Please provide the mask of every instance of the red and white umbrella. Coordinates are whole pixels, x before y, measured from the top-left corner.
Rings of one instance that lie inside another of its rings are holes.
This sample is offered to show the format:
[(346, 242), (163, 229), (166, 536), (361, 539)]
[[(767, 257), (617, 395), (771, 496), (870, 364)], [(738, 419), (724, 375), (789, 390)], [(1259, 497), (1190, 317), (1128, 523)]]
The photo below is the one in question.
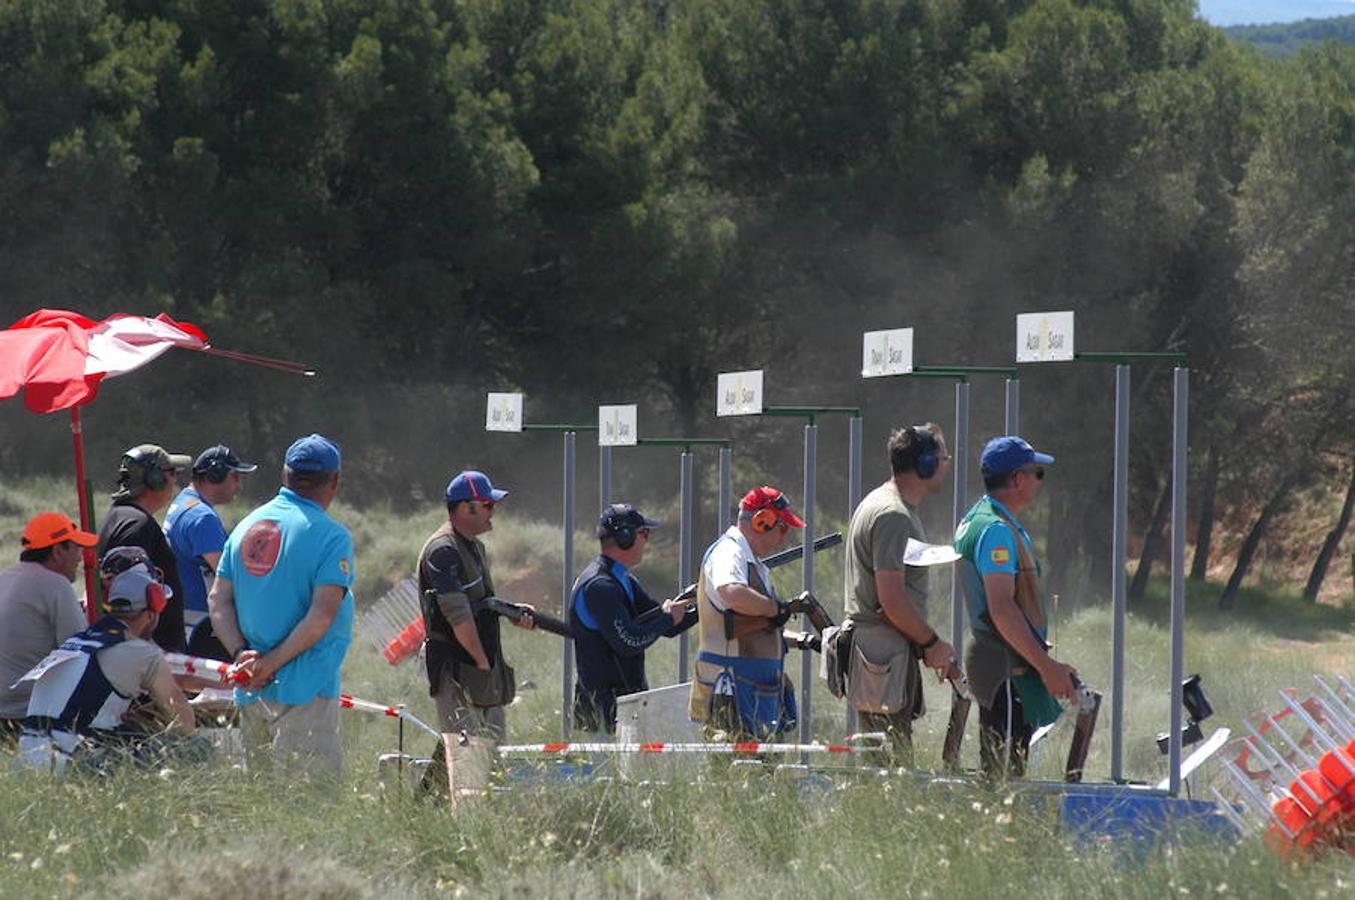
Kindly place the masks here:
[[(302, 375), (314, 376), (315, 372), (300, 363), (213, 348), (202, 329), (162, 314), (153, 318), (118, 313), (98, 322), (71, 311), (42, 309), (22, 318), (0, 333), (0, 400), (23, 392), (25, 405), (36, 414), (70, 409), (81, 528), (94, 531), (93, 513), (86, 488), (84, 451), (79, 407), (94, 400), (103, 379), (132, 372), (175, 347), (211, 354)], [(91, 621), (96, 614), (94, 552), (86, 549), (85, 569), (87, 608)]]

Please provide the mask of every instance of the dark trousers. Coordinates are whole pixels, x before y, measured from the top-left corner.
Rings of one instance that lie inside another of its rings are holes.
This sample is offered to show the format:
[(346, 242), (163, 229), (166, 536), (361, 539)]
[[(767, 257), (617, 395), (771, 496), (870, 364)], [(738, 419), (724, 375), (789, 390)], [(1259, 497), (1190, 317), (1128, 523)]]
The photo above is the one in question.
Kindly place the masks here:
[(1020, 696), (1008, 679), (999, 686), (991, 708), (979, 707), (981, 769), (985, 776), (996, 780), (1025, 777), (1030, 740), (1035, 729), (1026, 723)]

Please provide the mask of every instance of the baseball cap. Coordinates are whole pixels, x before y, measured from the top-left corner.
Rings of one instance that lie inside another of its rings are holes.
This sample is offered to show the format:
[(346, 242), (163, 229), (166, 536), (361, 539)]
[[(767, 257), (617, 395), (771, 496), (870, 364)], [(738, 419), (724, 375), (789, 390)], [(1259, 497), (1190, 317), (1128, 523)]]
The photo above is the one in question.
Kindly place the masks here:
[(741, 500), (740, 507), (743, 511), (752, 512), (763, 509), (772, 509), (781, 521), (791, 527), (798, 528), (805, 527), (806, 523), (791, 510), (789, 502), (782, 492), (770, 486), (762, 486), (749, 490)]
[(244, 474), (257, 470), (257, 465), (243, 462), (237, 456), (228, 446), (219, 444), (205, 450), (200, 453), (193, 464), (192, 469), (195, 474), (206, 475), (224, 474), (229, 471), (233, 471)]
[(53, 512), (43, 512), (32, 518), (24, 528), (21, 540), (22, 546), (26, 549), (38, 550), (53, 546), (64, 541), (70, 541), (84, 547), (92, 547), (98, 543), (97, 535), (79, 529), (71, 519), (59, 513)]
[(168, 586), (163, 584), (138, 565), (117, 575), (109, 585), (106, 603), (109, 609), (116, 613), (140, 612), (150, 607), (149, 596), (153, 588), (158, 590), (165, 599), (172, 598), (172, 591)]
[(981, 471), (984, 476), (1001, 475), (1015, 471), (1032, 462), (1040, 464), (1052, 464), (1056, 460), (1053, 456), (1035, 451), (1029, 443), (1019, 436), (1009, 435), (994, 438), (987, 443), (981, 455)]
[(144, 488), (150, 487), (149, 473), (156, 471), (187, 470), (193, 462), (192, 457), (184, 454), (171, 454), (159, 445), (151, 444), (142, 444), (130, 449), (123, 454), (119, 465), (118, 486), (112, 495), (113, 499), (123, 499), (136, 496)]
[(616, 537), (619, 530), (629, 528), (637, 531), (642, 528), (652, 529), (661, 526), (658, 521), (647, 518), (642, 514), (631, 504), (611, 504), (600, 516), (596, 533), (598, 538)]
[(153, 571), (153, 565), (148, 553), (142, 547), (134, 545), (121, 545), (107, 550), (99, 562), (99, 569), (101, 573), (108, 575), (117, 575), (136, 565), (145, 565), (148, 571)]
[(465, 470), (456, 476), (448, 483), (445, 493), (446, 502), (469, 500), (498, 502), (508, 496), (508, 491), (495, 489), (487, 475), (477, 470)]
[(298, 439), (286, 450), (284, 464), (293, 471), (318, 473), (338, 471), (341, 467), (341, 451), (336, 443), (317, 433)]

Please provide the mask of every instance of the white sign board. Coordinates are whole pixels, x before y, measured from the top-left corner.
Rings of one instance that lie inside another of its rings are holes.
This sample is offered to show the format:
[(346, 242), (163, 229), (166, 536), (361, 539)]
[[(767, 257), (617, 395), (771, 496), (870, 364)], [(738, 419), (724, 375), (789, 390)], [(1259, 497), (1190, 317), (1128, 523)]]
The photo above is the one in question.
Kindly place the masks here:
[(863, 342), (863, 354), (862, 377), (879, 377), (911, 373), (913, 369), (913, 328), (899, 329), (865, 332)]
[(632, 405), (599, 406), (599, 446), (633, 446), (637, 444), (638, 433), (637, 426), (637, 405)]
[(1017, 344), (1016, 363), (1070, 361), (1074, 360), (1074, 311), (1060, 311), (1022, 314), (1017, 316)]
[(523, 399), (522, 393), (499, 393), (489, 392), (488, 396), (486, 426), (486, 431), (521, 432), (523, 421), (522, 413)]
[(763, 404), (763, 370), (751, 370), (741, 372), (719, 373), (717, 384), (717, 416), (754, 415), (762, 413)]

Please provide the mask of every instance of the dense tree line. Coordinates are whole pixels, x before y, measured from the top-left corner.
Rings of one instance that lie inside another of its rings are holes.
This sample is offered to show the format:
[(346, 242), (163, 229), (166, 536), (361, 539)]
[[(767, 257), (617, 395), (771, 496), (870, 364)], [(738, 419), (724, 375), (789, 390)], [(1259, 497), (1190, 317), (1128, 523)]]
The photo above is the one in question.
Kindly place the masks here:
[[(172, 385), (105, 387), (104, 454), (131, 437), (127, 419), (151, 418), (165, 443), (201, 437), (206, 420), (262, 453), (298, 428), (328, 426), (354, 447), (352, 487), (358, 497), (420, 498), (452, 467), (505, 448), (482, 431), (485, 389), (525, 389), (532, 418), (590, 420), (597, 402), (640, 402), (647, 433), (732, 431), (749, 450), (797, 472), (797, 442), (761, 426), (712, 421), (715, 373), (767, 365), (772, 402), (864, 403), (873, 440), (900, 417), (948, 419), (949, 397), (923, 385), (863, 385), (856, 367), (862, 330), (914, 325), (919, 363), (1009, 363), (1016, 312), (1075, 308), (1084, 349), (1186, 350), (1193, 370), (1192, 494), (1198, 574), (1207, 571), (1216, 521), (1243, 509), (1251, 519), (1234, 574), (1240, 583), (1268, 526), (1300, 490), (1351, 485), (1352, 322), (1355, 52), (1328, 43), (1282, 63), (1267, 60), (1197, 19), (1192, 0), (137, 0), (18, 0), (0, 5), (0, 309), (9, 321), (39, 306), (170, 314), (202, 325), (218, 345), (312, 362), (325, 374), (312, 385), (203, 358), (157, 363)], [(1069, 582), (1081, 559), (1103, 584), (1109, 494), (1109, 377), (1070, 377), (1067, 367), (1028, 374), (1023, 430), (1048, 439), (1067, 461), (1045, 512), (1056, 577)], [(1168, 456), (1169, 372), (1136, 370), (1132, 505), (1147, 572), (1160, 541)], [(54, 471), (68, 459), (64, 433), (6, 404), (0, 466), (6, 472)], [(1313, 570), (1318, 585), (1349, 520), (1349, 500)], [(500, 464), (545, 485), (544, 451)], [(846, 479), (833, 465), (819, 477), (827, 492)]]
[(1269, 56), (1286, 58), (1294, 56), (1303, 48), (1330, 40), (1345, 44), (1355, 43), (1355, 14), (1317, 19), (1306, 19), (1296, 22), (1262, 25), (1243, 25), (1226, 28), (1225, 32), (1231, 39), (1252, 44)]

